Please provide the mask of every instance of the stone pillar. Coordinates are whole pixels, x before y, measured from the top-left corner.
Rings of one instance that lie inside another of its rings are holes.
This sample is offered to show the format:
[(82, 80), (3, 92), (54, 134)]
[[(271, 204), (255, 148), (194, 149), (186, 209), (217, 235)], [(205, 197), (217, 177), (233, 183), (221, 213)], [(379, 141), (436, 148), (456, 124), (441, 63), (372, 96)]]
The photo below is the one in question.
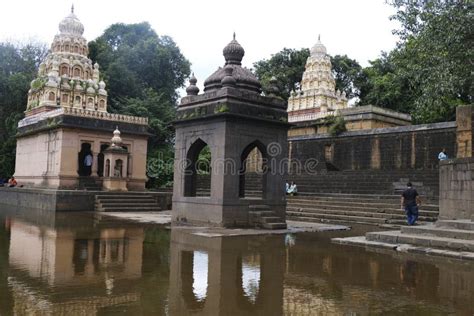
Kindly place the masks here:
[(457, 144), (457, 158), (446, 160), (440, 162), (439, 171), (440, 194), (439, 199), (440, 219), (469, 219), (474, 220), (474, 166), (473, 143), (473, 137), (472, 133), (474, 124), (474, 106), (459, 106), (456, 112), (457, 134), (456, 140)]
[(456, 115), (457, 133), (456, 137), (457, 147), (457, 152), (456, 157), (458, 158), (473, 157), (474, 155), (473, 137), (474, 115), (474, 106), (461, 106), (457, 108)]

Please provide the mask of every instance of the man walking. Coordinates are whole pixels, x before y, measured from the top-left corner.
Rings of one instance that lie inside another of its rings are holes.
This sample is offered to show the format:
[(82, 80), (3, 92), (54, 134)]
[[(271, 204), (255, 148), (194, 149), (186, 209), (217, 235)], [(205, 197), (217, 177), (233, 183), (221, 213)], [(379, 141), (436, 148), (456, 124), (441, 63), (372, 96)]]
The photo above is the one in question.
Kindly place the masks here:
[(412, 186), (411, 182), (407, 182), (407, 189), (404, 190), (401, 197), (401, 208), (405, 210), (407, 218), (408, 225), (414, 225), (418, 217), (418, 207), (422, 204), (418, 192)]

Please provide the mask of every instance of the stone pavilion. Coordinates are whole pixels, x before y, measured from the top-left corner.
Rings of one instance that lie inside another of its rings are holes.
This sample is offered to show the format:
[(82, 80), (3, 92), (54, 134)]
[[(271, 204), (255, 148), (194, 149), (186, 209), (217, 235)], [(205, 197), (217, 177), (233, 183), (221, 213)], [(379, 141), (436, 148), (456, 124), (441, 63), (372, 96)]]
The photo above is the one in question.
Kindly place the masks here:
[[(222, 50), (226, 63), (204, 81), (204, 93), (200, 95), (194, 76), (190, 81), (186, 96), (181, 99), (175, 124), (176, 131), (173, 204), (173, 221), (225, 227), (252, 226), (262, 218), (258, 217), (264, 213), (270, 217), (264, 220), (272, 229), (279, 225), (286, 228), (284, 221), (286, 204), (284, 188), (284, 177), (286, 169), (282, 163), (287, 157), (287, 133), (288, 127), (285, 101), (273, 96), (262, 96), (260, 83), (249, 69), (242, 67), (241, 62), (245, 52), (241, 45), (236, 41), (234, 33), (234, 39)], [(246, 163), (250, 153), (256, 149), (261, 153), (264, 172), (261, 173), (262, 190), (260, 196), (255, 197), (246, 195)], [(207, 146), (210, 152), (210, 193), (204, 197), (198, 189), (198, 165), (200, 152)]]
[(148, 119), (144, 118), (108, 113), (106, 84), (101, 78), (98, 64), (87, 57), (88, 51), (87, 40), (83, 37), (84, 27), (75, 14), (73, 6), (70, 14), (59, 23), (59, 33), (55, 36), (49, 53), (40, 65), (37, 78), (31, 82), (24, 119), (18, 123), (18, 128), (15, 176), (19, 183), (26, 186), (59, 189), (78, 189), (86, 187), (102, 188), (105, 164), (104, 154), (111, 144), (112, 132), (116, 129), (122, 131), (120, 154), (128, 164), (120, 170), (127, 170), (119, 175), (125, 184), (121, 189), (130, 190), (144, 190), (146, 179), (146, 160), (148, 132)]

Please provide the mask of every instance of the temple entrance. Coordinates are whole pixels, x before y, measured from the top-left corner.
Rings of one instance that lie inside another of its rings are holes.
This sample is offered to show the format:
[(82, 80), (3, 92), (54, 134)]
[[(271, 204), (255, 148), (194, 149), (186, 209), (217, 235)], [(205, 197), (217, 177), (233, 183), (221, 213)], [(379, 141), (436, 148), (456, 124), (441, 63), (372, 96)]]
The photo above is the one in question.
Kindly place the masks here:
[(99, 177), (103, 177), (104, 175), (104, 156), (103, 151), (109, 147), (109, 144), (102, 144), (100, 148), (100, 152), (98, 155), (98, 167), (97, 174)]
[(90, 176), (92, 172), (93, 155), (91, 149), (91, 144), (89, 143), (82, 143), (81, 146), (81, 150), (78, 154), (78, 172), (79, 176)]

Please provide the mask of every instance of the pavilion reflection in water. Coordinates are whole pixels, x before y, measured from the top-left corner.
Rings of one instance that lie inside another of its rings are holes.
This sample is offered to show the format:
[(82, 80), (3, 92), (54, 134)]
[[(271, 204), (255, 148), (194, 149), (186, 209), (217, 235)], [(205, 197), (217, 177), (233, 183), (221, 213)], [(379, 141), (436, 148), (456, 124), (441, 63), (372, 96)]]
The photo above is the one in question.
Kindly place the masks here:
[(171, 315), (251, 315), (255, 314), (264, 315), (283, 315), (283, 288), (285, 253), (283, 236), (271, 236), (251, 238), (247, 237), (211, 237), (193, 234), (186, 230), (174, 229), (171, 233), (170, 258), (170, 273), (169, 310)]

